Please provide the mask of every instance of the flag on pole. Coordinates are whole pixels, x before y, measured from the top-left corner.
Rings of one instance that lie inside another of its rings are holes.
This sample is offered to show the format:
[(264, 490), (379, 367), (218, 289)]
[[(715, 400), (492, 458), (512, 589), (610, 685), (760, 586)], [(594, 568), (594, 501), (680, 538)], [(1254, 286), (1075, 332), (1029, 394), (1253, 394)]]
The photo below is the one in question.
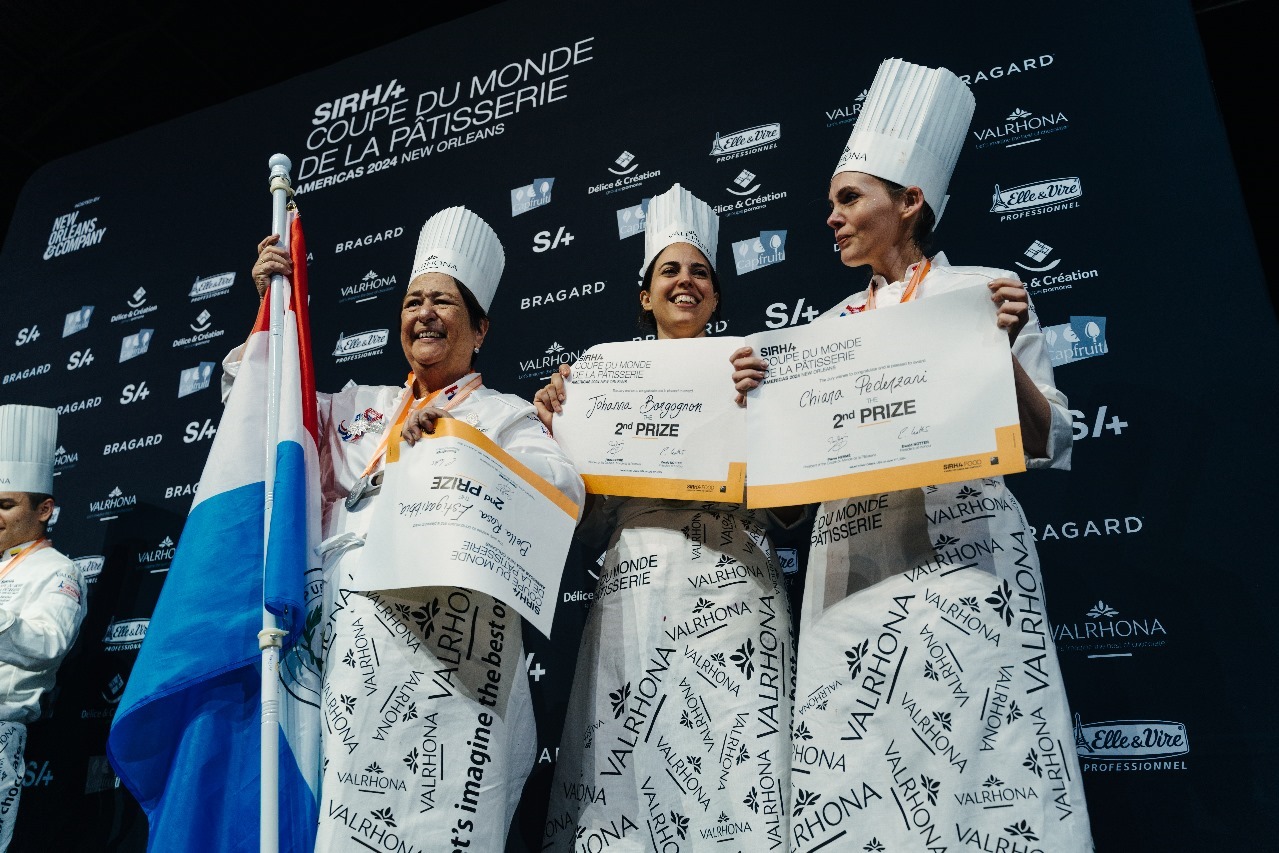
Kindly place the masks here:
[(269, 538), (263, 551), (267, 488), (270, 297), (264, 300), (243, 355), (171, 566), (109, 734), (107, 750), (112, 767), (149, 816), (149, 851), (206, 851), (257, 853), (259, 849), (261, 754), (261, 653), (258, 642), (265, 605), (287, 635), (280, 653), (279, 846), (281, 853), (311, 853), (316, 830), (319, 776), (319, 570), (312, 550), (320, 535), (317, 419), (306, 284), (306, 250), (296, 209), (289, 222), (294, 281), (282, 289), (285, 294), (279, 424)]

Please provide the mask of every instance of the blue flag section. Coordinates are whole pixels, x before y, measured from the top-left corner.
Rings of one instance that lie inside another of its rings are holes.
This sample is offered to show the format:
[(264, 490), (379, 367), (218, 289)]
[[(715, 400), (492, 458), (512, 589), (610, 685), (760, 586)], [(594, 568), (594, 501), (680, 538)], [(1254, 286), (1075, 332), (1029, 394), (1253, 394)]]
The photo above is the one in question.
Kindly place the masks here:
[[(305, 600), (312, 555), (318, 532), (318, 467), (315, 438), (315, 402), (309, 346), (305, 281), (294, 282), (283, 327), (281, 392), (270, 527), (264, 571), (263, 531), (266, 527), (267, 410), (269, 373), (269, 299), (264, 300), (257, 323), (237, 363), (226, 365), (234, 380), (197, 494), (108, 739), (108, 756), (122, 782), (136, 797), (150, 820), (149, 851), (259, 851), (261, 753), (261, 652), (257, 646), (265, 602), (287, 635), (280, 662), (279, 832), (281, 853), (311, 851), (315, 834), (318, 779), (318, 677), (311, 648), (318, 605), (309, 620)], [(294, 249), (305, 279), (305, 251), (299, 227), (293, 227)]]

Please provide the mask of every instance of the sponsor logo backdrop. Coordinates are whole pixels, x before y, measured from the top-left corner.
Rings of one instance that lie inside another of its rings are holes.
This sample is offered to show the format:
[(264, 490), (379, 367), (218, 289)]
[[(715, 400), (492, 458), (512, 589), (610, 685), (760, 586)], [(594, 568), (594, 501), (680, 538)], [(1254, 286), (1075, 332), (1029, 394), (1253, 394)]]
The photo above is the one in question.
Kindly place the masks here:
[[(394, 326), (421, 222), (438, 208), (465, 203), (495, 226), (509, 258), (480, 365), (489, 386), (529, 398), (545, 375), (598, 341), (633, 338), (646, 201), (678, 180), (719, 210), (723, 316), (713, 332), (737, 335), (807, 322), (863, 285), (864, 273), (841, 268), (826, 224), (826, 185), (883, 52), (951, 69), (971, 83), (978, 105), (937, 240), (953, 263), (1007, 267), (1028, 283), (1075, 421), (1074, 471), (1018, 474), (1011, 484), (1035, 526), (1099, 850), (1260, 849), (1275, 776), (1273, 738), (1257, 738), (1257, 711), (1273, 703), (1264, 608), (1277, 592), (1260, 543), (1274, 504), (1264, 475), (1277, 469), (1269, 428), (1276, 420), (1274, 321), (1188, 5), (1159, 3), (1053, 2), (1005, 9), (930, 2), (849, 8), (656, 2), (633, 8), (512, 1), (289, 82), (62, 160), (40, 171), (27, 186), (0, 256), (0, 401), (55, 405), (62, 411), (54, 542), (91, 572), (90, 612), (45, 720), (32, 727), (16, 850), (145, 849), (145, 821), (104, 760), (105, 736), (161, 588), (220, 415), (219, 360), (249, 329), (257, 299), (247, 271), (270, 221), (267, 158), (287, 153), (308, 232), (318, 386), (401, 382), (406, 370)], [(581, 624), (593, 598), (599, 554), (571, 552), (551, 640), (529, 633), (527, 669), (538, 705), (541, 749), (510, 849), (536, 851)], [(805, 540), (784, 544), (794, 593), (804, 583)]]

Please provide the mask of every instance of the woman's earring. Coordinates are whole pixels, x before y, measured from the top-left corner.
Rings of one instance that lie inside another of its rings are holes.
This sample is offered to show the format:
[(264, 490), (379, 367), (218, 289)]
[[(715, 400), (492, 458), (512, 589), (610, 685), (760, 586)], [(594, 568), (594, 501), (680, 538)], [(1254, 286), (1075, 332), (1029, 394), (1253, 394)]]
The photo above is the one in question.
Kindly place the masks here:
[(474, 354), (478, 354), (480, 352), (480, 348), (478, 346), (473, 349)]

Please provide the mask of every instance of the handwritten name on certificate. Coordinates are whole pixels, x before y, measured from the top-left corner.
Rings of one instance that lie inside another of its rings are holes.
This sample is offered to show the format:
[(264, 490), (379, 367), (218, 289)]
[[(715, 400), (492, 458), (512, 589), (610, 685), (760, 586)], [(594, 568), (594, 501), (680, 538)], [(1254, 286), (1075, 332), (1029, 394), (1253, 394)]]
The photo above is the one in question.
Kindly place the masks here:
[(550, 635), (563, 566), (577, 518), (577, 508), (573, 501), (463, 421), (444, 417), (436, 421), (436, 431), (412, 447), (393, 445), (389, 452), (381, 492), (370, 509), (373, 513), (358, 572), (359, 590), (407, 591), (429, 586), (457, 586), (486, 593), (512, 606), (545, 636)]
[(748, 394), (748, 504), (753, 507), (792, 505), (1025, 471), (1007, 332), (998, 328), (987, 288), (974, 286), (854, 317), (828, 318), (807, 325), (751, 335), (746, 340), (771, 364), (765, 383)]
[(735, 404), (730, 354), (743, 343), (741, 338), (700, 338), (610, 343), (589, 348), (574, 364), (566, 388), (563, 412), (555, 416), (552, 426), (555, 437), (575, 464), (589, 492), (600, 494), (739, 502), (743, 500), (746, 442), (745, 411)]

